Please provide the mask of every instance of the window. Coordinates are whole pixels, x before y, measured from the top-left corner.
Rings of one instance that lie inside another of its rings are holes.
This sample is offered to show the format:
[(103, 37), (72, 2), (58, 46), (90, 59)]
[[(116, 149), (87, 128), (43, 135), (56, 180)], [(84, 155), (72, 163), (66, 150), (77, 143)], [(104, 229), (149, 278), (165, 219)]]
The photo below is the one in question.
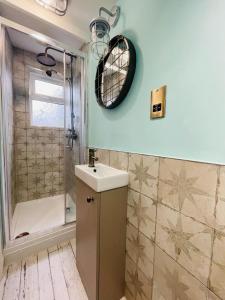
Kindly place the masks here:
[(30, 71), (30, 85), (29, 90), (30, 106), (30, 110), (31, 126), (45, 127), (49, 127), (64, 128), (64, 88), (63, 81), (57, 79), (47, 78), (42, 72), (34, 71)]
[(35, 93), (41, 95), (49, 97), (58, 98), (63, 98), (63, 86), (59, 85), (59, 84), (47, 82), (42, 80), (35, 80)]

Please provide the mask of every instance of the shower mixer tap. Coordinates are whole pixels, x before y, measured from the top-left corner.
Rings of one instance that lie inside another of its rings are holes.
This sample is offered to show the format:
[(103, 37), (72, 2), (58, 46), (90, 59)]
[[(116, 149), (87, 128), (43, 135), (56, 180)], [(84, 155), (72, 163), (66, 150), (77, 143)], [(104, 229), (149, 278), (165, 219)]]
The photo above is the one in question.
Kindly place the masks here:
[[(77, 133), (76, 133), (75, 129), (70, 129), (66, 130), (68, 131), (67, 135), (66, 133), (65, 136), (68, 140), (66, 147), (67, 148), (68, 148), (72, 149), (73, 147), (73, 141), (77, 139), (78, 137)], [(70, 142), (72, 142), (71, 146), (70, 143)]]
[(69, 139), (71, 139), (76, 140), (78, 136), (77, 135), (75, 131), (75, 129), (68, 129), (68, 134), (64, 135)]

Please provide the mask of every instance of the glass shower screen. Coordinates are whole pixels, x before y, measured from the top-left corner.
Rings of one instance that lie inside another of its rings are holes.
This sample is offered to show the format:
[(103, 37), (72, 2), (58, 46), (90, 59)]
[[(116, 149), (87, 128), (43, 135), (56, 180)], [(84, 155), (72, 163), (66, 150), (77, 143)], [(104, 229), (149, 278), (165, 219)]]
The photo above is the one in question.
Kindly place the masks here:
[(84, 137), (85, 119), (85, 110), (84, 87), (84, 62), (83, 58), (77, 57), (69, 57), (65, 54), (64, 60), (65, 62), (65, 133), (65, 162), (65, 200), (65, 221), (67, 224), (76, 220), (76, 198), (75, 175), (75, 165), (77, 164), (84, 163), (85, 157), (85, 141)]

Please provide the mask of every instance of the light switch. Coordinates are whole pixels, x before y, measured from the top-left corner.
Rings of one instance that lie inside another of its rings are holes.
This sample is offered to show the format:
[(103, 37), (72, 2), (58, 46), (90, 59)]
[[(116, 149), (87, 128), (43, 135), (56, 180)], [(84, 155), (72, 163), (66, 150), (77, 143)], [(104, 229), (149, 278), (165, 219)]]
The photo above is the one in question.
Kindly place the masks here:
[(152, 90), (151, 95), (151, 100), (150, 115), (151, 119), (160, 118), (164, 117), (165, 115), (166, 97), (166, 85), (156, 89)]

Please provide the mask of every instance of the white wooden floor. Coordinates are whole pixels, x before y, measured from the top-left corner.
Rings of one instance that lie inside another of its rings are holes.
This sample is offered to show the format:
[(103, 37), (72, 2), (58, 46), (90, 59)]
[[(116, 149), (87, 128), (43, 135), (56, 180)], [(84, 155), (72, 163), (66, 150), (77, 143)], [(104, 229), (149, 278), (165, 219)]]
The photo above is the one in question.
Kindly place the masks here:
[(88, 300), (77, 269), (75, 259), (75, 239), (42, 251), (37, 255), (29, 256), (22, 261), (17, 263), (14, 263), (6, 267), (4, 271), (3, 277), (0, 283), (0, 299), (3, 300), (70, 300)]

